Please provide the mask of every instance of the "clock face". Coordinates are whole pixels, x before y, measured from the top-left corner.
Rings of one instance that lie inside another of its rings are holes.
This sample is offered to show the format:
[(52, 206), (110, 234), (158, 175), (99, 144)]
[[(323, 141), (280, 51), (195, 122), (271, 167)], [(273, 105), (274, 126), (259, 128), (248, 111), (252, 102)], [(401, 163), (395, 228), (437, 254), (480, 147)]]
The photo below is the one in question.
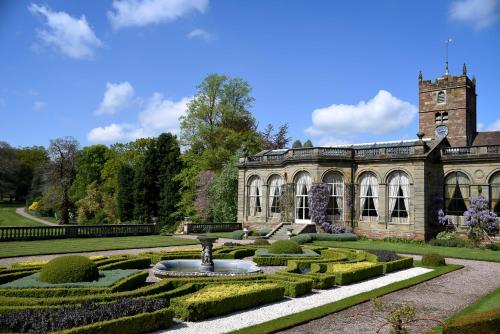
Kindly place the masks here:
[(448, 127), (445, 125), (440, 125), (436, 127), (435, 130), (436, 137), (441, 138), (443, 138), (447, 136), (448, 134)]

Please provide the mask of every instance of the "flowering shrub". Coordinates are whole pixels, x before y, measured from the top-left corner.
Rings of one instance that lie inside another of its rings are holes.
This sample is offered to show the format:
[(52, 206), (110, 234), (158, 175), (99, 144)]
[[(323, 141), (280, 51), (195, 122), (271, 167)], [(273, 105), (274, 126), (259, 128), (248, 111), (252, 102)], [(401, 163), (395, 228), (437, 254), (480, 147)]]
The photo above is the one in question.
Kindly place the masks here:
[(309, 196), (309, 203), (311, 220), (315, 223), (321, 225), (325, 223), (329, 222), (329, 218), (327, 214), (327, 210), (329, 198), (329, 192), (328, 185), (323, 183), (311, 184)]
[(38, 211), (39, 207), (39, 202), (35, 201), (27, 208), (31, 211)]
[(438, 213), (438, 224), (444, 227), (448, 230), (454, 230), (455, 228), (455, 227), (451, 218), (447, 215), (445, 215), (443, 210), (439, 208)]
[(456, 232), (454, 231), (443, 231), (439, 233), (438, 233), (436, 237), (437, 240), (452, 240), (457, 238)]
[(498, 224), (496, 220), (497, 217), (495, 213), (490, 211), (489, 210), (488, 200), (480, 194), (478, 197), (471, 197), (471, 202), (470, 206), (467, 211), (464, 212), (464, 216), (466, 220), (465, 224), (469, 227), (469, 239), (477, 242), (482, 239), (484, 233), (489, 234), (494, 234), (498, 232), (499, 228)]
[(327, 233), (337, 234), (346, 233), (352, 233), (353, 231), (351, 227), (345, 227), (341, 225), (333, 223), (334, 224), (328, 222), (324, 223), (322, 225), (323, 230)]

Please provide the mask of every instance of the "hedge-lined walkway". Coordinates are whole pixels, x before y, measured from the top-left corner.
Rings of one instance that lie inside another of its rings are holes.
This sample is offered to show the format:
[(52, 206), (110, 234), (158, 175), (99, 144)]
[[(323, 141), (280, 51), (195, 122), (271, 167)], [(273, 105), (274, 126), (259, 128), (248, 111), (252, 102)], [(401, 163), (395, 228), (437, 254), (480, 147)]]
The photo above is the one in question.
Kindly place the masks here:
[[(447, 263), (460, 264), (466, 266), (464, 268), (403, 290), (388, 294), (379, 299), (389, 305), (395, 305), (403, 303), (412, 303), (416, 305), (419, 317), (435, 318), (442, 321), (447, 319), (461, 309), (469, 305), (482, 296), (494, 290), (500, 286), (500, 263), (455, 259), (447, 259)], [(293, 334), (324, 333), (343, 334), (374, 333), (383, 322), (372, 318), (358, 315), (363, 314), (375, 315), (380, 314), (373, 312), (371, 303), (363, 303), (350, 308), (284, 331), (279, 333)], [(412, 327), (412, 333), (423, 333), (430, 328), (434, 327), (435, 323), (429, 322), (419, 322)], [(380, 333), (388, 333), (388, 330)], [(413, 258), (419, 259), (418, 255)]]

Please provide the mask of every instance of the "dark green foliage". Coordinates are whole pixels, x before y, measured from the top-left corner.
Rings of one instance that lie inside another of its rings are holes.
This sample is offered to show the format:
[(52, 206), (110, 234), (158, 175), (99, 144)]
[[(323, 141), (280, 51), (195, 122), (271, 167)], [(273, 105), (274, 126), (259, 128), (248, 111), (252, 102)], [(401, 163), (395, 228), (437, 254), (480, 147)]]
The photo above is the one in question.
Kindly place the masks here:
[(335, 275), (328, 273), (305, 273), (303, 274), (298, 272), (294, 272), (289, 270), (287, 271), (283, 270), (281, 271), (277, 271), (273, 274), (280, 276), (283, 276), (296, 278), (301, 279), (305, 278), (313, 280), (313, 289), (326, 289), (334, 286), (335, 282)]
[(133, 168), (127, 165), (122, 165), (119, 170), (118, 175), (118, 186), (116, 198), (117, 198), (117, 206), (119, 218), (121, 222), (125, 222), (133, 220), (134, 216), (134, 176), (134, 172)]
[(237, 215), (237, 204), (238, 182), (238, 170), (237, 165), (240, 154), (238, 153), (230, 158), (223, 166), (221, 171), (214, 179), (210, 186), (209, 194), (211, 214), (215, 222), (232, 222), (236, 221)]
[(3, 284), (16, 280), (20, 278), (28, 276), (36, 272), (37, 271), (29, 270), (24, 270), (26, 271), (7, 272), (9, 273), (0, 272), (0, 285)]
[(495, 309), (486, 311), (467, 314), (454, 319), (445, 325), (443, 331), (444, 334), (497, 334), (500, 327), (500, 309)]
[[(163, 299), (140, 300), (124, 298), (115, 302), (106, 304), (84, 303), (80, 306), (71, 306), (58, 309), (26, 310), (4, 314), (0, 314), (0, 329), (6, 329), (10, 331), (46, 332), (58, 331), (73, 328), (72, 333), (81, 333), (77, 327), (93, 324), (96, 328), (96, 323), (146, 313), (150, 313), (161, 309), (165, 309), (168, 305), (168, 301)], [(127, 330), (126, 333), (143, 333), (138, 331), (134, 332)], [(90, 331), (82, 331), (88, 333)]]
[(271, 232), (271, 229), (267, 228), (263, 228), (263, 229), (258, 230), (258, 235), (261, 236), (265, 236)]
[(252, 243), (255, 245), (270, 245), (269, 241), (266, 239), (257, 239)]
[(253, 260), (257, 265), (262, 266), (286, 266), (289, 260), (300, 260), (304, 259), (304, 256), (274, 256), (270, 255), (272, 256), (255, 256), (254, 255)]
[(438, 266), (442, 266), (446, 265), (445, 258), (441, 255), (437, 253), (429, 253), (422, 256), (422, 260), (421, 261), (423, 265), (428, 266), (436, 267)]
[(383, 263), (384, 269), (384, 273), (389, 273), (395, 271), (409, 268), (413, 267), (413, 258), (411, 257), (405, 257), (397, 260), (392, 261)]
[(162, 133), (157, 140), (157, 148), (160, 162), (157, 166), (159, 169), (158, 181), (160, 186), (159, 193), (159, 223), (163, 226), (168, 225), (173, 227), (177, 221), (177, 217), (175, 216), (176, 206), (180, 198), (180, 184), (175, 178), (182, 168), (182, 162), (180, 159), (180, 148), (176, 136), (169, 133)]
[(413, 244), (422, 245), (426, 243), (422, 240), (418, 240), (409, 238), (403, 238), (389, 237), (385, 237), (382, 241), (397, 243), (409, 244)]
[(290, 240), (278, 240), (272, 244), (269, 250), (270, 253), (279, 254), (302, 254), (302, 249), (300, 245), (296, 241)]
[(177, 317), (186, 321), (199, 321), (214, 316), (226, 314), (238, 310), (244, 309), (255, 306), (280, 300), (284, 297), (284, 288), (280, 286), (263, 288), (254, 291), (223, 298), (216, 300), (193, 302), (186, 301), (184, 297), (176, 298), (171, 300), (171, 307)]
[(151, 258), (145, 257), (141, 257), (143, 258), (133, 258), (111, 263), (105, 265), (99, 266), (99, 270), (125, 269), (143, 269), (148, 268), (151, 264)]
[(88, 185), (95, 182), (98, 187), (102, 183), (101, 172), (108, 157), (108, 148), (104, 145), (99, 144), (85, 147), (78, 153), (78, 163), (76, 169), (76, 174), (75, 179), (71, 187), (71, 197), (74, 202), (76, 202), (84, 197)]
[(298, 242), (296, 243), (303, 244), (314, 241), (313, 240), (313, 237), (309, 234), (301, 234), (294, 236), (289, 239)]
[(311, 140), (309, 139), (308, 139), (304, 142), (303, 147), (304, 148), (310, 148), (314, 147), (314, 146)]
[(487, 249), (489, 249), (495, 251), (500, 251), (500, 243), (490, 243), (483, 246)]
[(238, 240), (242, 240), (245, 234), (243, 230), (236, 230), (231, 233), (231, 239)]
[(336, 272), (335, 275), (336, 285), (344, 285), (362, 281), (366, 279), (381, 275), (383, 274), (383, 265), (381, 264), (370, 267), (350, 271), (342, 272)]
[(54, 283), (88, 282), (98, 280), (99, 274), (98, 269), (94, 262), (93, 262), (86, 257), (80, 256), (73, 255), (69, 256), (61, 256), (50, 261), (44, 266), (40, 272), (40, 278), (41, 282)]
[(433, 239), (429, 241), (429, 244), (433, 246), (456, 247), (465, 247), (469, 246), (469, 244), (466, 240), (458, 238), (454, 238), (456, 239)]
[(369, 250), (368, 252), (372, 254), (376, 255), (377, 259), (376, 258), (377, 262), (387, 262), (396, 260), (400, 259), (400, 255), (399, 257), (395, 252), (391, 251), (383, 250)]
[(292, 148), (302, 148), (302, 144), (300, 140), (298, 139), (294, 141), (292, 145)]

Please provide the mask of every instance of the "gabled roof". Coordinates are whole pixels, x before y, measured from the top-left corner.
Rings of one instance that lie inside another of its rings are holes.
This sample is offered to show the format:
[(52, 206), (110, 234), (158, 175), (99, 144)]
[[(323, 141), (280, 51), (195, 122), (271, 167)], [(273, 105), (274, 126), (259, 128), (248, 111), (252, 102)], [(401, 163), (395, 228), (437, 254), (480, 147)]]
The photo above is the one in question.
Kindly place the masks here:
[(477, 146), (496, 145), (500, 145), (500, 131), (489, 131), (487, 132), (478, 132), (476, 136), (473, 141), (472, 146)]

